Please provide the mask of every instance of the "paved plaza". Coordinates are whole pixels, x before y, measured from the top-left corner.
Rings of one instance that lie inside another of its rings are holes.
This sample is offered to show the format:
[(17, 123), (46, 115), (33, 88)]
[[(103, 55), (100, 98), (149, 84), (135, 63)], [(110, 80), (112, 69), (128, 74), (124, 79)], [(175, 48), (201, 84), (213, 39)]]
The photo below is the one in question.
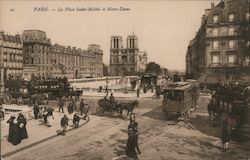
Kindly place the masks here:
[[(221, 130), (219, 126), (213, 127), (208, 120), (207, 105), (211, 96), (201, 96), (200, 101), (200, 107), (192, 113), (186, 121), (173, 122), (167, 121), (166, 116), (162, 111), (161, 107), (162, 99), (146, 98), (138, 98), (140, 103), (138, 108), (135, 108), (134, 112), (139, 126), (139, 145), (143, 154), (138, 155), (139, 159), (145, 160), (186, 159), (198, 160), (203, 159), (207, 160), (214, 159), (226, 159), (230, 160), (241, 159), (246, 159), (250, 156), (248, 152), (250, 148), (249, 142), (244, 142), (230, 141), (230, 150), (226, 151), (222, 150), (220, 134)], [(42, 160), (46, 159), (61, 160), (76, 160), (80, 159), (89, 160), (93, 160), (100, 159), (109, 160), (124, 156), (127, 137), (127, 127), (129, 123), (128, 119), (125, 120), (118, 117), (112, 118), (108, 116), (100, 116), (95, 114), (96, 103), (101, 97), (83, 97), (86, 102), (91, 104), (90, 111), (89, 122), (79, 128), (66, 133), (66, 136), (56, 136), (34, 146), (8, 156), (4, 159), (23, 160)], [(39, 126), (39, 121), (30, 120), (28, 126), (38, 125), (42, 131), (49, 130), (43, 125)], [(55, 133), (58, 128), (55, 124), (53, 132), (51, 128), (51, 133)], [(129, 98), (117, 98), (118, 101), (129, 100)], [(23, 141), (20, 145), (27, 143), (28, 139)], [(6, 144), (8, 145), (13, 148), (12, 144)], [(54, 112), (59, 116), (62, 114)], [(30, 134), (30, 139), (33, 139)]]
[[(28, 120), (27, 122), (27, 126), (26, 126), (28, 134), (28, 138), (27, 139), (23, 139), (20, 144), (16, 145), (12, 145), (7, 139), (8, 139), (9, 124), (8, 125), (7, 121), (13, 113), (9, 114), (6, 114), (5, 119), (1, 121), (1, 154), (4, 156), (15, 153), (16, 152), (24, 149), (28, 147), (32, 147), (34, 145), (55, 137), (62, 131), (62, 129), (60, 125), (61, 118), (63, 117), (64, 113), (59, 112), (56, 110), (53, 114), (54, 119), (53, 119), (51, 123), (52, 127), (49, 127), (45, 124), (43, 119), (34, 119), (31, 109), (32, 109), (30, 106), (30, 111), (28, 110), (26, 105), (25, 110), (26, 111), (30, 114), (26, 116)], [(67, 114), (69, 118), (69, 125), (67, 128), (68, 131), (74, 129), (74, 126), (72, 121), (73, 115), (71, 115), (71, 116)], [(81, 119), (80, 122), (80, 126), (88, 122), (88, 118), (85, 120)], [(11, 106), (9, 105), (4, 105), (4, 108), (11, 108)], [(64, 110), (66, 111), (66, 106)], [(15, 108), (15, 104), (14, 107), (12, 108)], [(16, 115), (18, 114), (17, 112)]]

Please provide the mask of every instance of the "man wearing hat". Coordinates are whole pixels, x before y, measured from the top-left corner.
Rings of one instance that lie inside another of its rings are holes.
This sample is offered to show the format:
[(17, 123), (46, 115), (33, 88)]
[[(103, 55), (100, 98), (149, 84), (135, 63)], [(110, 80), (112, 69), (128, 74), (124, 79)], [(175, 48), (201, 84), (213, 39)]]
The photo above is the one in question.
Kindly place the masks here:
[(136, 160), (138, 160), (137, 154), (135, 150), (136, 146), (136, 140), (133, 129), (131, 128), (129, 128), (128, 132), (128, 136), (126, 148), (126, 154), (127, 156)]
[(69, 102), (68, 109), (67, 107), (68, 111), (68, 113), (71, 117), (71, 115), (74, 111), (74, 107), (72, 102)]
[(4, 120), (5, 116), (5, 111), (2, 105), (0, 105), (0, 118)]
[(64, 113), (64, 107), (63, 109), (64, 105), (64, 101), (60, 96), (58, 104), (59, 106), (59, 113), (62, 109), (62, 113)]
[(81, 99), (80, 106), (80, 112), (82, 116), (84, 111), (85, 106), (84, 101), (85, 100)]
[(62, 133), (60, 134), (65, 135), (65, 133), (68, 123), (68, 117), (66, 115), (65, 113), (61, 120)]
[(38, 105), (36, 103), (33, 108), (33, 111), (35, 119), (38, 119), (39, 109)]
[(78, 128), (79, 126), (80, 118), (77, 113), (75, 113), (73, 119), (73, 123), (75, 126), (75, 128)]

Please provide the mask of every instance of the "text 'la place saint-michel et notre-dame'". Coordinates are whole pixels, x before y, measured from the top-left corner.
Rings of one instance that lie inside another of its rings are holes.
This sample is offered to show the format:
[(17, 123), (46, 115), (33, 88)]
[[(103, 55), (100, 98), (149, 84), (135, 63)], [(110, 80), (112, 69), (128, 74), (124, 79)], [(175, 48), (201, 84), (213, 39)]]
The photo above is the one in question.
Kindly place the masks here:
[(42, 7), (34, 7), (33, 11), (34, 10), (36, 12), (40, 12), (55, 11), (60, 12), (65, 11), (65, 12), (82, 11), (128, 11), (132, 10), (130, 8), (122, 7), (58, 7), (55, 9), (56, 8)]

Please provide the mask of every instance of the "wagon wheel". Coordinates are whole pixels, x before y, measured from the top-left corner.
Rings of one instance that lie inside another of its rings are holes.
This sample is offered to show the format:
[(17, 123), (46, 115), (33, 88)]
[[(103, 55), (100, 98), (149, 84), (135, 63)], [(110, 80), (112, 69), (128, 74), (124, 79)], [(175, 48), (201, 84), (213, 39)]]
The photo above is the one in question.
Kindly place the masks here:
[(102, 107), (101, 106), (97, 106), (96, 111), (97, 114), (104, 114), (104, 111)]
[(128, 110), (124, 110), (124, 108), (121, 113), (123, 114), (121, 115), (123, 119), (126, 119), (127, 118), (129, 113)]
[(169, 120), (171, 119), (171, 117), (169, 113), (167, 112), (164, 114), (166, 115), (166, 119)]
[(186, 113), (185, 111), (183, 115), (183, 119), (186, 123), (187, 122), (189, 113), (187, 110)]
[(115, 117), (115, 110), (113, 109), (112, 108), (109, 112), (110, 117)]
[(9, 94), (4, 94), (3, 99), (4, 103), (7, 104), (11, 104), (12, 102), (12, 96)]
[(18, 97), (20, 98), (17, 98), (17, 104), (20, 105), (24, 104), (24, 99), (22, 97)]

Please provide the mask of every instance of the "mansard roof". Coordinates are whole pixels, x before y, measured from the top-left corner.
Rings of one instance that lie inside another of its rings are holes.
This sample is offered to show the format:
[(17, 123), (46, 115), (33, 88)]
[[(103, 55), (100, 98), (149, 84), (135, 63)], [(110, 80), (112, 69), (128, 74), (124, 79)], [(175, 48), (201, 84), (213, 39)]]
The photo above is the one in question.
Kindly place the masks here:
[(39, 30), (24, 30), (22, 35), (22, 39), (24, 43), (33, 43), (31, 42), (37, 43), (50, 44), (50, 40), (48, 37), (47, 39), (46, 32)]
[(2, 32), (0, 32), (0, 39), (4, 40), (2, 41), (7, 41), (13, 43), (22, 43), (20, 36), (19, 34), (18, 36), (18, 34), (14, 36), (14, 35), (5, 34), (2, 30)]

